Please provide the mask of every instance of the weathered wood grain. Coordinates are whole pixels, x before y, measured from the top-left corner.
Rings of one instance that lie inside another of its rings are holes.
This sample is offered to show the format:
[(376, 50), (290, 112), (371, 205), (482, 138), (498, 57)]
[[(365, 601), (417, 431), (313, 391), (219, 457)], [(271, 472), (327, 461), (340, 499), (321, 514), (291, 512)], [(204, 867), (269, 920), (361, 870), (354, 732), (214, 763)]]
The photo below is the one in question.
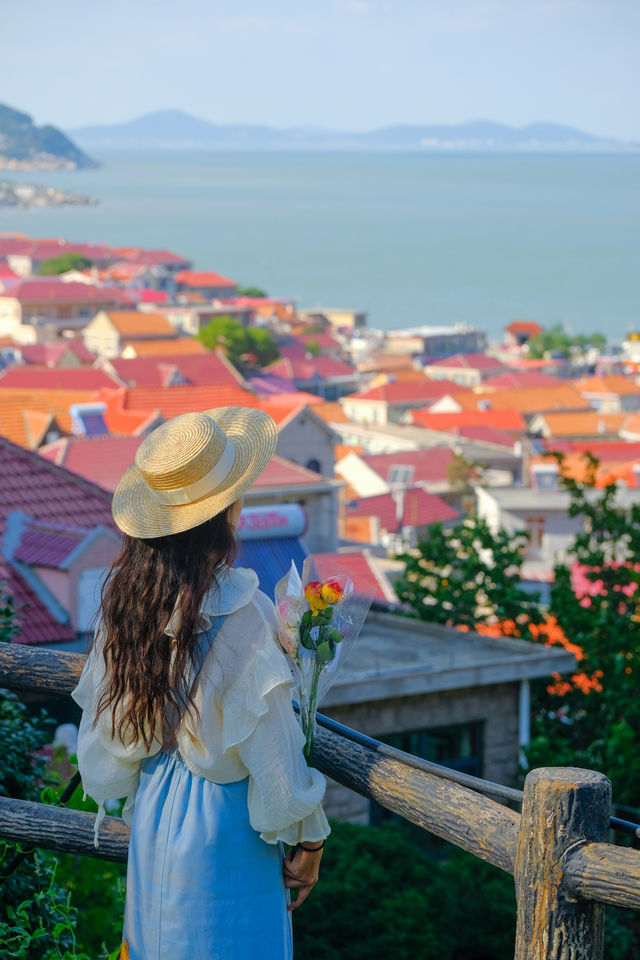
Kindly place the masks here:
[(94, 814), (33, 802), (0, 797), (0, 839), (15, 841), (27, 846), (36, 846), (59, 852), (69, 852), (111, 861), (126, 861), (129, 841), (129, 829), (120, 818), (105, 817), (100, 826), (98, 848), (94, 844)]
[(0, 644), (0, 687), (6, 687), (17, 691), (53, 693), (60, 695), (70, 694), (77, 683), (86, 659), (85, 655), (43, 649), (15, 643), (16, 644)]
[(564, 855), (577, 844), (603, 839), (609, 829), (610, 783), (601, 773), (574, 768), (539, 768), (528, 774), (525, 784), (523, 808), (515, 868), (517, 911), (515, 960), (602, 960), (604, 944), (604, 907), (600, 904), (579, 900), (568, 893), (564, 886)]
[(571, 895), (582, 899), (640, 910), (640, 850), (615, 846), (605, 843), (590, 843), (567, 852), (563, 866), (564, 870), (564, 887)]
[(468, 789), (433, 775), (409, 767), (401, 762), (382, 757), (368, 749), (326, 730), (319, 729), (313, 761), (321, 771), (356, 792), (375, 801), (404, 818), (508, 872), (513, 873), (520, 815), (514, 811)]

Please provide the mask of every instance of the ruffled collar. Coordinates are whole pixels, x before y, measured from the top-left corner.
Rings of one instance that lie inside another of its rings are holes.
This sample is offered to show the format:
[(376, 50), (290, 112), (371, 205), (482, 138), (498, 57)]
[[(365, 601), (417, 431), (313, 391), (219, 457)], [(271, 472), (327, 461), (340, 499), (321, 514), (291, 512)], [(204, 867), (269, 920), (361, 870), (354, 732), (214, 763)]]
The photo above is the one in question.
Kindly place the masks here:
[[(200, 626), (203, 631), (209, 629), (212, 619), (217, 616), (228, 615), (245, 606), (249, 603), (259, 587), (258, 575), (251, 569), (227, 567), (225, 571), (218, 575), (216, 584), (205, 595), (200, 610)], [(163, 633), (174, 638), (178, 625), (176, 609)]]

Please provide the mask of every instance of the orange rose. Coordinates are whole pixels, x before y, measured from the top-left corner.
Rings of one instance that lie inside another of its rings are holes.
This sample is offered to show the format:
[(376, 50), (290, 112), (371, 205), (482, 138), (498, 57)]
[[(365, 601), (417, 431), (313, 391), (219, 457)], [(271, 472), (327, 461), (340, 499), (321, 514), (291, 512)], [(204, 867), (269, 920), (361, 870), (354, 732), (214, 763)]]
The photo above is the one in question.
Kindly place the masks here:
[(305, 588), (305, 597), (308, 603), (313, 616), (317, 615), (318, 611), (326, 609), (329, 604), (327, 600), (324, 599), (322, 590), (323, 584), (318, 581), (310, 581)]
[(335, 604), (341, 600), (344, 594), (344, 590), (343, 586), (337, 578), (331, 578), (321, 584), (321, 593), (322, 597), (327, 603), (331, 605)]

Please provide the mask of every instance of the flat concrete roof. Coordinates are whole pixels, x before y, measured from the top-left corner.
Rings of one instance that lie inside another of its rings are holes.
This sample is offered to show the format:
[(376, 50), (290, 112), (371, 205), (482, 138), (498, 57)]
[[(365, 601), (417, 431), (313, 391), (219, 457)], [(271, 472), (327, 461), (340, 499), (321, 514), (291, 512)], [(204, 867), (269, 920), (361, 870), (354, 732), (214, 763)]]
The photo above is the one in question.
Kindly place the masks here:
[(392, 614), (375, 612), (369, 614), (361, 633), (340, 670), (333, 685), (322, 701), (320, 710), (330, 706), (409, 696), (551, 676), (553, 672), (566, 672), (575, 669), (577, 659), (564, 649), (513, 638), (494, 638)]
[[(478, 488), (496, 501), (502, 507), (508, 510), (529, 510), (534, 509), (567, 511), (570, 503), (570, 495), (565, 489), (549, 490), (542, 490), (525, 487), (512, 486), (508, 487), (493, 487), (489, 489), (479, 486)], [(640, 503), (640, 489), (631, 489), (620, 486), (616, 492), (615, 504), (619, 507), (627, 508), (634, 504)], [(597, 500), (601, 498), (602, 490), (587, 490), (587, 500)]]

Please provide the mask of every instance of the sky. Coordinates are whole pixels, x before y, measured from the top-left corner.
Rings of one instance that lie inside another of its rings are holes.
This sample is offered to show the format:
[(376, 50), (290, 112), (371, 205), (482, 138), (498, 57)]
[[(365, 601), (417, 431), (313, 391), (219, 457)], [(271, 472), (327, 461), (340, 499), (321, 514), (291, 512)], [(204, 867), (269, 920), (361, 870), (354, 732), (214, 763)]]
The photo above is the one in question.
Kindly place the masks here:
[(226, 0), (101, 0), (0, 0), (3, 41), (0, 62), (0, 101), (30, 113), (38, 124), (49, 122), (68, 130), (83, 125), (122, 122), (154, 110), (176, 108), (219, 123), (262, 123), (277, 127), (307, 125), (347, 130), (367, 130), (395, 123), (455, 123), (484, 118), (517, 126), (539, 121), (558, 122), (606, 137), (640, 141), (640, 0)]

